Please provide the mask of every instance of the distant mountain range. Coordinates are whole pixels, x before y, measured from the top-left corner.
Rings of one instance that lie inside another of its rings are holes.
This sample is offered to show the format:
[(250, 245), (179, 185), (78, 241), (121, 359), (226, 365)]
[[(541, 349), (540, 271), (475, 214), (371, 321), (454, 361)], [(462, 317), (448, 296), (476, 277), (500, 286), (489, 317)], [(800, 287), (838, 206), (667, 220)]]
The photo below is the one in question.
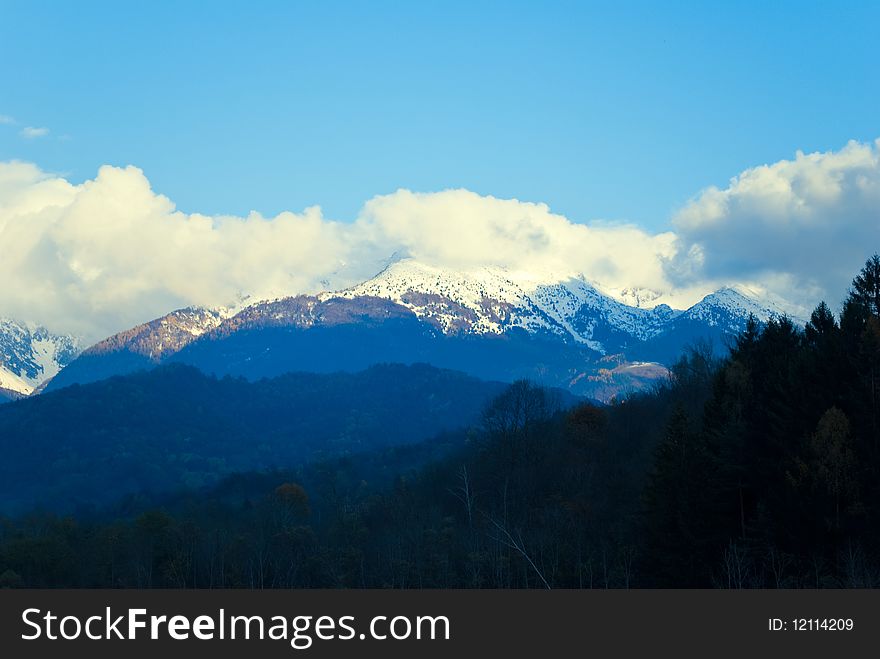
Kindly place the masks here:
[[(404, 258), (392, 263), (374, 278), (343, 291), (254, 302), (239, 310), (190, 308), (179, 310), (101, 341), (71, 361), (73, 347), (59, 353), (61, 357), (28, 380), (32, 389), (59, 371), (45, 388), (49, 391), (174, 362), (192, 364), (207, 373), (241, 375), (253, 380), (293, 371), (327, 372), (360, 370), (378, 362), (428, 363), (490, 380), (509, 381), (524, 377), (604, 400), (623, 391), (640, 388), (666, 374), (665, 368), (692, 342), (705, 338), (720, 347), (743, 328), (750, 314), (762, 321), (783, 313), (781, 307), (736, 288), (722, 288), (686, 310), (675, 310), (662, 303), (652, 307), (628, 305), (606, 294), (583, 276), (522, 274), (492, 267), (464, 270), (440, 269)], [(622, 297), (637, 305), (656, 302), (657, 292), (630, 289)], [(12, 360), (5, 367), (13, 376), (22, 372)]]

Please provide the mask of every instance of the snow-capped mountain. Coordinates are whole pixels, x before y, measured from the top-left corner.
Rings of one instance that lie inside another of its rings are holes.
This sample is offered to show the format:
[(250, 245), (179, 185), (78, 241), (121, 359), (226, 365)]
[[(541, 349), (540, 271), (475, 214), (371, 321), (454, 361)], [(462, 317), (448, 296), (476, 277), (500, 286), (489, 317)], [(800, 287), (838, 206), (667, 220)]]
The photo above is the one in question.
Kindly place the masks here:
[(0, 319), (0, 389), (20, 395), (29, 395), (41, 384), (54, 376), (63, 368), (73, 361), (79, 352), (78, 340), (71, 336), (57, 335), (50, 332), (43, 327), (31, 325), (8, 319)]
[(719, 326), (723, 329), (733, 332), (737, 332), (741, 329), (742, 323), (751, 315), (755, 316), (759, 321), (765, 322), (772, 317), (780, 317), (786, 313), (780, 306), (768, 300), (759, 300), (751, 296), (746, 290), (735, 287), (726, 287), (706, 296), (699, 302), (683, 313), (682, 317), (692, 321), (700, 322), (711, 327)]
[(637, 306), (625, 304), (602, 292), (582, 275), (524, 274), (490, 267), (459, 271), (431, 267), (406, 258), (391, 264), (374, 278), (346, 290), (318, 295), (320, 301), (338, 298), (352, 299), (368, 296), (390, 300), (409, 309), (419, 318), (436, 326), (445, 333), (500, 334), (517, 327), (534, 334), (547, 334), (585, 345), (601, 354), (615, 352), (631, 341), (647, 341), (671, 329), (677, 318), (732, 332), (738, 332), (751, 313), (761, 322), (784, 313), (781, 308), (767, 301), (760, 301), (732, 288), (726, 288), (709, 295), (688, 310), (677, 311), (664, 304), (649, 306), (661, 295), (644, 289), (627, 289), (623, 292), (627, 298), (636, 301)]
[(780, 307), (735, 288), (720, 289), (684, 311), (658, 303), (659, 293), (638, 288), (615, 292), (616, 297), (638, 302), (638, 307), (622, 302), (582, 275), (569, 273), (522, 273), (491, 267), (456, 270), (432, 267), (408, 258), (392, 262), (374, 278), (340, 291), (256, 301), (236, 309), (182, 309), (114, 336), (91, 347), (49, 384), (50, 390), (148, 368), (165, 361), (182, 361), (208, 372), (258, 378), (296, 370), (318, 372), (358, 370), (382, 362), (412, 363), (422, 362), (466, 372), (484, 379), (507, 380), (527, 377), (589, 395), (608, 397), (623, 389), (638, 388), (662, 375), (687, 344), (706, 338), (720, 346), (745, 327), (749, 314), (763, 322), (784, 312)]

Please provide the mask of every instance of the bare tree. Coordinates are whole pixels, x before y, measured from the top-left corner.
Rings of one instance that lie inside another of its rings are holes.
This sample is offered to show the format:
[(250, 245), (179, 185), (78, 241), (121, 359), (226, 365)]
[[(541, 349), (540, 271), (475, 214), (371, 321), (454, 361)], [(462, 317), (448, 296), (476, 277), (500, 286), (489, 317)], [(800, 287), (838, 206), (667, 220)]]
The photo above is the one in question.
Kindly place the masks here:
[(462, 465), (458, 473), (460, 482), (460, 486), (454, 489), (449, 489), (450, 493), (462, 502), (466, 510), (468, 520), (469, 528), (473, 530), (473, 512), (475, 500), (475, 496), (472, 491), (466, 465)]
[(524, 558), (541, 580), (547, 590), (552, 589), (541, 571), (532, 559), (526, 550), (524, 542), (521, 533), (517, 531), (516, 538), (501, 524), (497, 520), (490, 518), (491, 522), (500, 535), (494, 537), (495, 539), (502, 544), (512, 549), (518, 553)]
[(727, 588), (736, 589), (741, 589), (746, 587), (748, 574), (748, 560), (746, 551), (737, 545), (735, 542), (731, 541), (725, 551), (724, 558), (724, 574), (727, 584)]

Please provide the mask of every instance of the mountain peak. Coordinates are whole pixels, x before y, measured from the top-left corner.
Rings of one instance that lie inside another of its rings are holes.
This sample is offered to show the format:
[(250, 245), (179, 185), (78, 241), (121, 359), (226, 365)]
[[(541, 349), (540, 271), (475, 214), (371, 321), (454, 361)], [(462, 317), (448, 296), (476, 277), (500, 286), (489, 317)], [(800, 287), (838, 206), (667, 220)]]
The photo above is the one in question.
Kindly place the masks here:
[(775, 317), (781, 317), (787, 313), (783, 307), (776, 301), (761, 297), (757, 291), (740, 285), (734, 285), (724, 287), (707, 295), (699, 302), (690, 309), (705, 307), (710, 305), (725, 308), (741, 316), (754, 315), (758, 320), (765, 322)]
[[(421, 319), (434, 325), (445, 333), (500, 334), (512, 328), (520, 328), (532, 333), (547, 333), (588, 344), (589, 339), (569, 327), (564, 312), (573, 304), (563, 298), (583, 297), (586, 290), (595, 293), (585, 282), (570, 278), (570, 284), (560, 284), (565, 278), (544, 274), (513, 272), (498, 266), (483, 266), (458, 269), (443, 268), (426, 264), (411, 258), (395, 260), (372, 279), (344, 290), (319, 296), (321, 300), (367, 296), (390, 300), (409, 309)], [(547, 295), (550, 286), (559, 287), (554, 295)], [(579, 295), (573, 295), (573, 289), (580, 289)]]

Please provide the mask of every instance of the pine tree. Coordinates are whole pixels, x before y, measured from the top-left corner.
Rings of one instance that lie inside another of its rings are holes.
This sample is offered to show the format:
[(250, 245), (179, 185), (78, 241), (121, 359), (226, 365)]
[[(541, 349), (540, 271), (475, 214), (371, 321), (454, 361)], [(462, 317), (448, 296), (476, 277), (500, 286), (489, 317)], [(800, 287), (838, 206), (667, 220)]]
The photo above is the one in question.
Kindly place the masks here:
[(880, 255), (875, 254), (867, 260), (862, 270), (853, 280), (850, 298), (858, 301), (866, 308), (869, 313), (875, 316), (880, 316)]
[(834, 336), (838, 328), (839, 330), (835, 317), (825, 302), (823, 300), (816, 308), (811, 315), (810, 321), (806, 325), (805, 332), (808, 342), (814, 345), (818, 345)]

